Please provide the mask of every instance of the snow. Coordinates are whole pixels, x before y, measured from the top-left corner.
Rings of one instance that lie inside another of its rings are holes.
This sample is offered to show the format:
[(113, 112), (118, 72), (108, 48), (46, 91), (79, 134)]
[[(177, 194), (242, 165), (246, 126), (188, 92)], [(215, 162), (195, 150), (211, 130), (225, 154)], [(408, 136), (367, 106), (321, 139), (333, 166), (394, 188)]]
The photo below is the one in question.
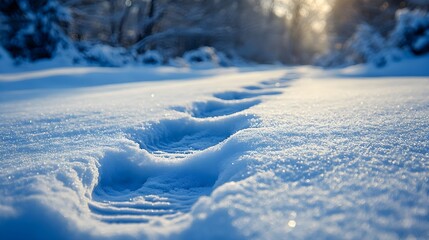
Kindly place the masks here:
[(189, 65), (194, 67), (195, 68), (200, 68), (200, 69), (217, 67), (222, 66), (233, 66), (232, 61), (227, 58), (222, 52), (216, 52), (215, 48), (209, 47), (199, 47), (201, 48), (191, 51), (185, 52), (183, 56), (183, 58)]
[[(294, 239), (381, 238), (386, 239), (429, 238), (429, 77), (405, 76), (406, 72), (423, 74), (426, 70), (416, 63), (403, 61), (394, 69), (386, 69), (386, 74), (394, 75), (402, 65), (402, 77), (381, 77), (369, 67), (331, 71), (307, 67), (270, 67), (197, 70), (166, 67), (87, 68), (73, 67), (22, 72), (4, 70), (0, 77), (0, 232), (3, 239)], [(414, 61), (428, 63), (421, 58)]]
[[(5, 73), (0, 75), (0, 92), (5, 91), (29, 89), (62, 88), (72, 88), (88, 86), (95, 86), (111, 84), (116, 84), (132, 82), (151, 81), (159, 81), (185, 79), (191, 79), (201, 77), (213, 76), (220, 70), (216, 69), (211, 69), (203, 71), (196, 71), (188, 68), (160, 67), (156, 68), (141, 66), (130, 66), (119, 68), (76, 66), (41, 69), (37, 66), (28, 66), (27, 70), (25, 66), (23, 71), (19, 72), (17, 67), (5, 68)], [(243, 71), (250, 71), (250, 69), (244, 69), (230, 68), (221, 70), (223, 74), (237, 73)], [(260, 70), (264, 70), (264, 67), (259, 67)]]
[[(429, 52), (429, 15), (426, 11), (419, 9), (412, 10), (405, 8), (396, 11), (396, 21), (395, 26), (387, 36), (383, 36), (378, 31), (376, 26), (372, 26), (365, 23), (360, 23), (356, 28), (355, 32), (344, 44), (340, 45), (335, 44), (331, 50), (315, 59), (314, 63), (319, 66), (328, 67), (346, 67), (362, 63), (371, 63), (377, 67), (382, 68), (386, 66), (393, 68), (390, 65), (398, 66), (397, 61), (405, 60), (404, 66), (408, 65), (412, 58), (421, 57)], [(425, 68), (414, 67), (405, 71), (408, 74), (417, 69), (424, 70)]]
[(344, 77), (348, 76), (359, 77), (384, 77), (389, 76), (394, 77), (403, 76), (407, 76), (424, 77), (429, 76), (429, 55), (425, 55), (420, 57), (408, 57), (400, 61), (396, 62), (392, 62), (385, 66), (381, 68), (373, 65), (364, 65), (364, 64), (352, 66), (345, 68), (335, 70), (331, 70), (329, 76), (333, 76), (331, 74)]
[(147, 51), (141, 56), (139, 61), (146, 64), (154, 65), (158, 66), (163, 64), (164, 62), (164, 58), (160, 52), (154, 50), (150, 50), (148, 51)]
[(96, 44), (82, 43), (79, 47), (84, 57), (88, 62), (98, 64), (102, 66), (117, 67), (126, 65), (128, 63), (134, 61), (130, 55), (125, 48), (119, 47), (113, 47), (106, 45), (100, 44)]

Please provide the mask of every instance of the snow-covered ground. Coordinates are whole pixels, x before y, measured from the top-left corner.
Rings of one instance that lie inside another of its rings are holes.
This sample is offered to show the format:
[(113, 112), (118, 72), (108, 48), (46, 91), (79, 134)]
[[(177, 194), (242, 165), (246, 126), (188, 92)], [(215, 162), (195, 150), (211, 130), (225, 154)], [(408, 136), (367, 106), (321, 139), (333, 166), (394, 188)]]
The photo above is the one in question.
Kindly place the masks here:
[(0, 74), (0, 239), (9, 239), (298, 239), (429, 239), (429, 77), (364, 77), (361, 71), (353, 78), (353, 69), (340, 74), (307, 67), (294, 68), (262, 67), (255, 70), (245, 69), (184, 70), (160, 67), (156, 68), (69, 68)]

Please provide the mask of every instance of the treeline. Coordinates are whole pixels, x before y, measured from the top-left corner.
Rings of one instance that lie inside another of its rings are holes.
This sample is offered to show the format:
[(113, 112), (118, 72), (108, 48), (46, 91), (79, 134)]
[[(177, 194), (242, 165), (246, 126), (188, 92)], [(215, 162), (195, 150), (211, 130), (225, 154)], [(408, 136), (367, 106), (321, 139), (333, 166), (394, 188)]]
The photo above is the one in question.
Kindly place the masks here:
[(210, 0), (149, 0), (143, 1), (129, 0), (82, 1), (63, 1), (64, 5), (70, 10), (73, 19), (67, 33), (73, 40), (82, 41), (99, 42), (113, 46), (121, 46), (138, 53), (142, 53), (149, 50), (156, 50), (160, 52), (167, 58), (180, 56), (185, 52), (203, 46), (210, 46), (229, 54), (236, 54), (247, 59), (259, 62), (272, 62), (278, 60), (287, 60), (286, 55), (274, 49), (284, 49), (285, 25), (283, 19), (274, 13), (275, 0), (262, 1), (258, 0), (234, 0), (230, 1)]
[[(225, 0), (36, 0), (3, 0), (0, 4), (0, 44), (17, 61), (35, 61), (39, 59), (51, 58), (59, 54), (68, 54), (77, 59), (82, 56), (89, 61), (104, 63), (103, 51), (114, 51), (117, 56), (127, 56), (135, 59), (149, 52), (158, 52), (164, 60), (182, 56), (186, 52), (205, 46), (213, 47), (230, 58), (236, 57), (259, 63), (268, 63), (281, 62), (287, 64), (304, 64), (313, 63), (315, 59), (328, 65), (339, 65), (340, 61), (359, 62), (366, 61), (365, 57), (360, 56), (351, 61), (350, 55), (356, 54), (350, 51), (353, 40), (366, 34), (380, 36), (380, 39), (389, 37), (396, 26), (397, 9), (421, 9), (421, 16), (428, 8), (428, 0), (410, 0), (406, 1), (390, 0)], [(417, 34), (425, 34), (429, 26), (423, 26)]]
[(326, 32), (329, 37), (329, 47), (326, 54), (316, 60), (316, 63), (323, 66), (345, 66), (360, 63), (371, 62), (378, 66), (382, 66), (386, 64), (390, 61), (397, 61), (408, 55), (421, 55), (429, 52), (429, 0), (424, 0), (331, 0), (332, 8), (328, 16)]
[(237, 56), (246, 60), (261, 63), (280, 62), (294, 64), (309, 63), (315, 54), (323, 49), (320, 38), (323, 31), (312, 26), (322, 18), (319, 8), (321, 1), (303, 0), (282, 1), (278, 0), (231, 0), (225, 1), (215, 0), (46, 0), (3, 0), (0, 6), (1, 40), (2, 45), (15, 59), (34, 60), (52, 57), (57, 51), (73, 47), (95, 61), (97, 57), (93, 49), (101, 44), (117, 48), (134, 55), (138, 55), (151, 50), (156, 50), (162, 54), (165, 59), (181, 56), (184, 52), (204, 46), (211, 46), (231, 57)]

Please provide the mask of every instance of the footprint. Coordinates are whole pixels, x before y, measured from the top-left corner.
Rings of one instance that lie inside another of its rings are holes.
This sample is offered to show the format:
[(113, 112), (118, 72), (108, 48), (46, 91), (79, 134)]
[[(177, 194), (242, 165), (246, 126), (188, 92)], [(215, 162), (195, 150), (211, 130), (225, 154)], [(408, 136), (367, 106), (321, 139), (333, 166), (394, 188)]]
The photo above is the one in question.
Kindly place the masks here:
[[(223, 165), (228, 158), (235, 158), (244, 148), (240, 142), (232, 140), (231, 135), (242, 129), (249, 127), (256, 118), (251, 116), (239, 115), (210, 121), (188, 118), (172, 120), (163, 120), (140, 130), (131, 130), (132, 140), (136, 142), (122, 151), (114, 151), (106, 152), (104, 157), (99, 161), (99, 181), (92, 194), (92, 200), (88, 206), (95, 218), (106, 223), (124, 224), (129, 223), (146, 223), (162, 219), (175, 219), (189, 212), (194, 204), (201, 196), (210, 194), (213, 190)], [(174, 159), (164, 156), (169, 155), (183, 154), (187, 157)], [(209, 147), (219, 144), (215, 149)]]
[(274, 87), (285, 87), (289, 86), (286, 84), (291, 81), (299, 78), (299, 74), (294, 73), (290, 73), (278, 79), (267, 80), (265, 81), (260, 82), (262, 85)]
[(230, 115), (247, 109), (260, 103), (261, 103), (261, 100), (255, 100), (243, 102), (232, 102), (234, 103), (229, 102), (217, 101), (212, 100), (212, 101), (201, 102), (197, 102), (193, 103), (191, 107), (188, 108), (184, 107), (174, 107), (173, 109), (177, 111), (189, 113), (192, 117), (199, 118), (204, 118), (224, 116)]
[(197, 165), (190, 160), (174, 163), (166, 161), (156, 161), (140, 150), (132, 149), (128, 149), (122, 152), (107, 152), (103, 158), (99, 161), (100, 165), (99, 170), (99, 181), (92, 194), (92, 199), (88, 205), (89, 208), (95, 218), (106, 223), (147, 223), (157, 218), (172, 219), (190, 211), (193, 204), (197, 201), (200, 196), (210, 194), (218, 177), (219, 170), (210, 166), (206, 168)]
[[(201, 171), (195, 172), (184, 165), (155, 164), (146, 166), (130, 164), (131, 159), (126, 157), (117, 160), (127, 167), (116, 164), (110, 166), (111, 162), (105, 159), (101, 161), (100, 176), (100, 180), (99, 184), (95, 189), (92, 195), (92, 200), (88, 205), (95, 218), (101, 221), (109, 223), (146, 223), (157, 218), (172, 219), (190, 211), (193, 204), (203, 195), (209, 195), (218, 177), (217, 172)], [(130, 171), (124, 172), (119, 169), (115, 172), (106, 172), (104, 168), (113, 169), (119, 166), (126, 168)]]
[(257, 91), (267, 89), (282, 88), (286, 88), (290, 86), (288, 83), (273, 82), (273, 84), (261, 84), (264, 86), (256, 86), (252, 85), (243, 87), (243, 89), (253, 91)]
[(201, 151), (213, 146), (223, 141), (238, 131), (245, 128), (249, 127), (252, 118), (248, 116), (239, 115), (221, 119), (197, 119), (188, 117), (179, 119), (168, 119), (153, 123), (149, 123), (142, 129), (134, 129), (129, 131), (129, 138), (139, 144), (140, 148), (158, 157), (171, 158), (182, 158), (199, 151)]
[(244, 89), (249, 90), (263, 90), (264, 88), (263, 87), (251, 85), (252, 86), (247, 86), (243, 87)]
[(250, 92), (244, 91), (240, 92), (236, 91), (226, 91), (228, 92), (217, 93), (213, 95), (215, 97), (224, 100), (240, 100), (250, 98), (254, 98), (259, 96), (270, 95), (277, 95), (283, 93), (279, 91), (274, 91), (254, 92)]

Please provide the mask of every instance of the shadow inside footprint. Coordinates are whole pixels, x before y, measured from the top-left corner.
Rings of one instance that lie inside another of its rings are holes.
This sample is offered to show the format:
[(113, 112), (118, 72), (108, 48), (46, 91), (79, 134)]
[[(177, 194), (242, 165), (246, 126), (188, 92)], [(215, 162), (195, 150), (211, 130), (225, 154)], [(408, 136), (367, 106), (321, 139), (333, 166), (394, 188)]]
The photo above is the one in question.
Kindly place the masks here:
[(209, 195), (211, 192), (219, 174), (217, 169), (212, 167), (204, 168), (191, 163), (186, 164), (172, 164), (151, 162), (144, 164), (144, 157), (141, 153), (133, 151), (123, 152), (107, 152), (104, 157), (100, 161), (99, 174), (99, 181), (92, 194), (92, 200), (87, 204), (95, 219), (108, 223), (122, 224), (131, 223), (146, 223), (154, 219), (161, 217), (165, 219), (172, 219), (190, 211), (193, 204), (203, 195)]
[(240, 100), (250, 98), (254, 98), (259, 96), (270, 95), (277, 95), (283, 93), (279, 91), (274, 91), (254, 92), (248, 92), (244, 91), (240, 92), (236, 91), (226, 91), (228, 92), (216, 93), (213, 96), (220, 99), (225, 100)]
[(128, 131), (130, 139), (139, 144), (140, 148), (145, 150), (150, 153), (159, 157), (170, 158), (182, 158), (194, 153), (211, 147), (223, 141), (238, 131), (245, 128), (249, 127), (252, 117), (250, 116), (237, 115), (226, 118), (218, 119), (196, 119), (192, 118), (170, 119), (166, 119), (158, 122), (147, 124), (143, 129), (133, 129)]
[(235, 103), (228, 102), (216, 101), (212, 100), (212, 101), (201, 102), (197, 102), (193, 103), (191, 107), (189, 108), (178, 107), (172, 108), (177, 111), (189, 113), (192, 117), (199, 118), (207, 118), (212, 117), (225, 116), (240, 112), (258, 104), (262, 102), (259, 100), (255, 100), (243, 102), (233, 102)]
[(264, 82), (260, 84), (264, 86), (253, 86), (255, 85), (247, 86), (246, 86), (242, 88), (247, 90), (254, 91), (258, 91), (266, 89), (273, 89), (277, 88), (278, 89), (282, 88), (286, 88), (290, 86), (288, 83), (275, 82), (268, 84), (264, 84)]
[(249, 85), (251, 86), (247, 86), (243, 87), (243, 89), (250, 90), (263, 90), (264, 88), (259, 86)]
[(101, 177), (98, 186), (100, 188), (106, 193), (112, 193), (124, 191), (133, 191), (139, 188), (146, 182), (148, 177), (135, 159), (131, 159), (129, 155), (125, 153), (112, 152), (108, 152), (100, 162), (101, 166), (99, 170), (99, 173)]

